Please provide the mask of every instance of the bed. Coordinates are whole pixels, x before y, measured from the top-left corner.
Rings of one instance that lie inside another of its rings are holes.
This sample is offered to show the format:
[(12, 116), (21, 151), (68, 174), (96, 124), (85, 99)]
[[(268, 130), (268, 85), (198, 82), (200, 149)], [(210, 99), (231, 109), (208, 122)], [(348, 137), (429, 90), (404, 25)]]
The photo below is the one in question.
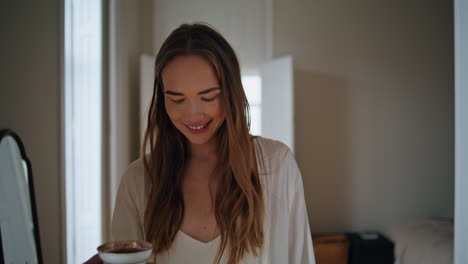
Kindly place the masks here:
[(395, 245), (394, 251), (396, 264), (453, 264), (453, 244), (453, 231), (454, 229), (453, 220), (450, 219), (446, 220), (424, 220), (408, 222), (396, 225), (389, 230), (388, 235)]

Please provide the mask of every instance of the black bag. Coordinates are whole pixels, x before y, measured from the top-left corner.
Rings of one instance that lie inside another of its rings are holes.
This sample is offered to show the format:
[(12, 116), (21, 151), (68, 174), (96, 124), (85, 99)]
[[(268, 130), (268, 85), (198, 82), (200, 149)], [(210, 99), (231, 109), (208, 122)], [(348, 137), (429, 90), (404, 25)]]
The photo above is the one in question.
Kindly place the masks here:
[(349, 233), (347, 234), (350, 244), (349, 251), (348, 264), (394, 264), (394, 244), (389, 240), (381, 234), (376, 232), (365, 232), (361, 233)]

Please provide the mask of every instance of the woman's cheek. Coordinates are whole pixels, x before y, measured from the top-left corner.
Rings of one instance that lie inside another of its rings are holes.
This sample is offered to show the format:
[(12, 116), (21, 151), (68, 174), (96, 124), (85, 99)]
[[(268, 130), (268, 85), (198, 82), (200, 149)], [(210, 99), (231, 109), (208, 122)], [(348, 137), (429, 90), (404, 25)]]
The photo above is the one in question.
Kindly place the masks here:
[(224, 120), (224, 110), (221, 99), (218, 98), (216, 101), (216, 108), (217, 116), (219, 119)]
[(168, 102), (166, 101), (165, 103), (166, 111), (172, 121), (176, 121), (179, 117), (177, 116), (180, 116), (179, 112), (176, 105), (174, 103)]

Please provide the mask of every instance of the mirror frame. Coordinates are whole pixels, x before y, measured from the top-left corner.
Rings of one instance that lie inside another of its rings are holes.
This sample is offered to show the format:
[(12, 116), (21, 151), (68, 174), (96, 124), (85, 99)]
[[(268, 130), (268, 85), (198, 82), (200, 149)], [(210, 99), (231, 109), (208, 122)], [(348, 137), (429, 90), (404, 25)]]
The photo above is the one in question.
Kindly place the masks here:
[[(31, 210), (32, 210), (31, 214), (33, 219), (34, 228), (33, 229), (35, 244), (36, 245), (37, 259), (39, 264), (43, 264), (39, 230), (38, 219), (37, 214), (36, 201), (34, 187), (32, 169), (31, 163), (27, 155), (23, 144), (19, 136), (13, 131), (9, 129), (2, 129), (0, 132), (0, 144), (4, 138), (8, 136), (12, 137), (16, 141), (23, 160), (26, 164), (28, 177), (28, 182), (30, 198)], [(0, 260), (4, 261), (2, 242), (0, 236)]]

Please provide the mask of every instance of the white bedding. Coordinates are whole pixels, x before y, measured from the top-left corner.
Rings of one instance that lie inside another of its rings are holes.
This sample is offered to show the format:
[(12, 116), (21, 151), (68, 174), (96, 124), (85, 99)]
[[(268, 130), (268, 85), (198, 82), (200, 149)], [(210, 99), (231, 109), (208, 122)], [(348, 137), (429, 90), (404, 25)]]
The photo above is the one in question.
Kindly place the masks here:
[(390, 229), (388, 234), (390, 238), (395, 244), (395, 255), (396, 263), (401, 264), (453, 264), (453, 221), (439, 220), (423, 220), (421, 221), (415, 221), (397, 225)]

